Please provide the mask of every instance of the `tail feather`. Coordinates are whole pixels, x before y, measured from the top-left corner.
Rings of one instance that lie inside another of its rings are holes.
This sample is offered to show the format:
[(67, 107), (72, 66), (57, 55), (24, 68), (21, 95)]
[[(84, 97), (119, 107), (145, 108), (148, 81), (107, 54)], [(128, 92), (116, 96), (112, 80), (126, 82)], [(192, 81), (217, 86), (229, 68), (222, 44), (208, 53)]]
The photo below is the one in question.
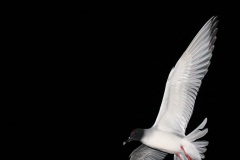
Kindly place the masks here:
[(198, 139), (203, 137), (203, 136), (207, 134), (208, 130), (207, 128), (201, 131), (199, 129), (196, 133), (191, 136), (188, 137), (187, 135), (187, 138), (188, 140), (192, 142), (193, 142)]
[[(201, 138), (205, 135), (207, 134), (208, 130), (207, 128), (203, 129), (205, 126), (207, 122), (207, 118), (206, 117), (203, 121), (198, 127), (185, 137), (188, 140), (195, 146), (198, 151), (198, 154), (199, 152), (201, 158), (204, 159), (205, 157), (203, 153), (205, 153), (207, 149), (206, 150), (206, 146), (210, 143), (207, 141), (195, 141), (200, 138)], [(204, 130), (201, 130), (202, 129)]]
[[(207, 133), (207, 131), (205, 131), (206, 133), (204, 134), (204, 132), (203, 132), (204, 130), (203, 131), (200, 131), (200, 129), (203, 129), (207, 122), (207, 118), (204, 119), (203, 122), (194, 130), (190, 134), (188, 134), (186, 138), (191, 141), (195, 141), (196, 139), (195, 138), (196, 137), (196, 134), (200, 134), (200, 135), (198, 135), (199, 138), (203, 137)], [(201, 136), (201, 134), (199, 132), (203, 132), (202, 134), (204, 134), (204, 135)], [(195, 140), (192, 140), (192, 139), (195, 139)], [(201, 137), (199, 137), (199, 136), (201, 136)], [(198, 138), (197, 139), (198, 139)]]
[(207, 149), (204, 147), (200, 148), (198, 148), (199, 153), (205, 153)]
[(196, 141), (198, 142), (193, 142), (195, 146), (199, 147), (200, 148), (207, 146), (209, 143), (208, 141)]

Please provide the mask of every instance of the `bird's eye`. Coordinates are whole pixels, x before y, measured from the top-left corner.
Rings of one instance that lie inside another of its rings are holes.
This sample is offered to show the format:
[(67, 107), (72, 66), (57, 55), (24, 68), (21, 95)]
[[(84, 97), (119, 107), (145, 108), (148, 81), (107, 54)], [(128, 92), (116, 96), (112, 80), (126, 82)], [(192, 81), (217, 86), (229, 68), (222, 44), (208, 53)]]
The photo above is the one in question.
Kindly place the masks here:
[(131, 136), (135, 134), (135, 130), (133, 130), (130, 135), (131, 135)]

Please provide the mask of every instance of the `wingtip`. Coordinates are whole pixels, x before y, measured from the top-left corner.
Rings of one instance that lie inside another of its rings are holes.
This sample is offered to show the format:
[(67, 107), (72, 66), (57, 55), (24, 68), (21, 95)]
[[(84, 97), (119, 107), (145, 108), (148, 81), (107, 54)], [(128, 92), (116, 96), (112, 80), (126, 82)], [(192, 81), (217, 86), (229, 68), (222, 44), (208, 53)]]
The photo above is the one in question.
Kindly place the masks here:
[(218, 16), (214, 16), (212, 20), (212, 25), (213, 27), (217, 27), (217, 26), (219, 22), (219, 20)]
[(219, 19), (219, 15), (215, 15), (210, 18), (212, 19), (210, 20), (215, 21)]
[(207, 122), (208, 118), (207, 117), (203, 120)]
[(211, 28), (216, 28), (219, 21), (218, 16), (217, 14), (216, 16), (212, 16), (209, 20), (209, 21), (211, 24)]

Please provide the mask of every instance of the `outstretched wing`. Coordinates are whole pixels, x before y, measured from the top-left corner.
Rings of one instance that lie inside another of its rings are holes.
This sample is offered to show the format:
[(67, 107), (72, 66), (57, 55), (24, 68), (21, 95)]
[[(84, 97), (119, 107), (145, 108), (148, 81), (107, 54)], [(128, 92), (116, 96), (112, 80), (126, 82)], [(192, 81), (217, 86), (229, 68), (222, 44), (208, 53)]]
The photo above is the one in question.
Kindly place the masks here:
[(186, 50), (178, 61), (175, 66), (171, 71), (168, 77), (162, 102), (157, 118), (153, 126), (161, 130), (175, 133), (184, 136), (187, 125), (192, 114), (196, 97), (201, 84), (201, 82), (208, 70), (209, 64), (210, 66), (210, 61), (214, 47), (214, 43), (216, 39), (217, 27), (218, 22), (217, 17), (211, 17), (200, 30), (194, 38)]
[(166, 157), (167, 153), (165, 152), (154, 149), (151, 148), (143, 144), (141, 145), (133, 151), (130, 155), (130, 160), (162, 160)]

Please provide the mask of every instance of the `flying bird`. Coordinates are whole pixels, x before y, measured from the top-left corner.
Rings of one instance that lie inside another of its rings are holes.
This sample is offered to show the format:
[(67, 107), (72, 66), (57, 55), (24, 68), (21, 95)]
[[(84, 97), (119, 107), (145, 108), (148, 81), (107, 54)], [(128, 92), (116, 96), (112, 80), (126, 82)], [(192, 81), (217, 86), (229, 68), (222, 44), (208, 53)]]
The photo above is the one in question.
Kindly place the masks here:
[(168, 76), (162, 101), (158, 115), (152, 127), (148, 129), (142, 129), (138, 128), (133, 130), (127, 140), (123, 144), (132, 141), (140, 141), (142, 144), (130, 154), (130, 160), (163, 160), (167, 154), (174, 154), (174, 160), (200, 160), (205, 158), (204, 154), (209, 141), (197, 140), (207, 134), (208, 130), (205, 126), (207, 122), (207, 118), (206, 117), (199, 126), (187, 135), (185, 134), (186, 128), (191, 117), (194, 108), (195, 100), (203, 79), (207, 72), (209, 67), (216, 38), (218, 20), (218, 16), (213, 16), (207, 21), (194, 38), (170, 72)]

